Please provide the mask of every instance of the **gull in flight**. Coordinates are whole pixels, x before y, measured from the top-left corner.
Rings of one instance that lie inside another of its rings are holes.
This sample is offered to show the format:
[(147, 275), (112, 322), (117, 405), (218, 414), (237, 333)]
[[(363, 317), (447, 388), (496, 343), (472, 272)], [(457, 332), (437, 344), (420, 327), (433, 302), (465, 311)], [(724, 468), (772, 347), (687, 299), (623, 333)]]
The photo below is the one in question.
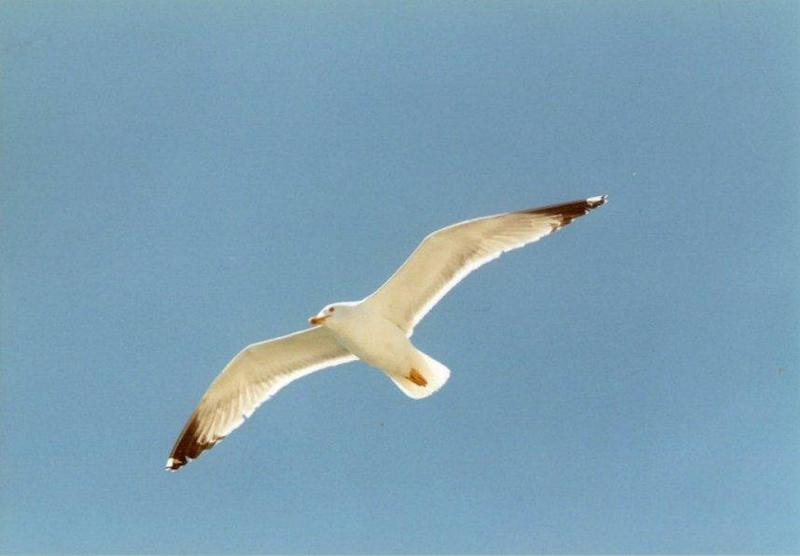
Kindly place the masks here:
[(504, 253), (536, 241), (605, 203), (606, 195), (565, 203), (467, 220), (441, 229), (427, 236), (396, 272), (375, 292), (361, 301), (332, 303), (308, 320), (313, 327), (292, 334), (249, 345), (236, 355), (210, 385), (181, 432), (166, 463), (167, 470), (176, 470), (212, 447), (238, 427), (266, 400), (292, 381), (319, 370), (359, 359), (383, 372), (408, 396), (415, 399), (427, 397), (442, 387), (450, 376), (450, 369), (414, 347), (410, 340), (416, 325), (442, 297), (472, 271)]

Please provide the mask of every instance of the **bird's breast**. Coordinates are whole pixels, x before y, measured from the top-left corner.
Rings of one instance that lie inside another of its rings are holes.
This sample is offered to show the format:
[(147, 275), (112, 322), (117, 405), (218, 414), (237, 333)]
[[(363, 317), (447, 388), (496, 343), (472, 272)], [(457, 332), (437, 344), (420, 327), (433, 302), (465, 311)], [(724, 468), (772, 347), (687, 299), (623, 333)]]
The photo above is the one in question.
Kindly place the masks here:
[(373, 366), (384, 369), (390, 368), (403, 359), (414, 349), (404, 332), (393, 323), (378, 315), (368, 314), (357, 318), (349, 319), (333, 330), (338, 342), (360, 359)]

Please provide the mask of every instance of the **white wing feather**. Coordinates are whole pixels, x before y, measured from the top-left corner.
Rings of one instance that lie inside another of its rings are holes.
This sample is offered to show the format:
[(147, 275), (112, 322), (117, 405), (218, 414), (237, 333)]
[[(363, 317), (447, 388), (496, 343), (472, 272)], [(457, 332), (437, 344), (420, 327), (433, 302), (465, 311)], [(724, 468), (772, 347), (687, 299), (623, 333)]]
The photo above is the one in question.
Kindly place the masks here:
[(605, 203), (606, 195), (587, 199), (538, 208), (490, 216), (462, 222), (443, 228), (427, 236), (405, 262), (377, 291), (364, 301), (371, 305), (411, 336), (416, 325), (442, 297), (472, 271), (510, 250), (515, 249), (536, 241)]
[(312, 372), (357, 359), (336, 342), (332, 334), (323, 327), (316, 327), (281, 337), (250, 345), (237, 354), (211, 384), (187, 422), (174, 446), (166, 465), (168, 469), (176, 470), (214, 445), (243, 423), (259, 406), (287, 384)]

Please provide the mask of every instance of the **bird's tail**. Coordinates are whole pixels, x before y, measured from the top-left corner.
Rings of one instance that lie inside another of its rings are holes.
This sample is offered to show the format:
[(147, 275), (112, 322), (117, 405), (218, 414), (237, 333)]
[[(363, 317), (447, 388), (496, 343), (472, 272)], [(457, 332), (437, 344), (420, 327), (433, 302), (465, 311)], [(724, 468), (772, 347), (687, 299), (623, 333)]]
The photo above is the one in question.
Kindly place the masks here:
[(420, 399), (431, 395), (441, 388), (449, 379), (450, 371), (447, 367), (421, 351), (417, 350), (415, 361), (409, 368), (386, 373), (404, 394), (414, 399)]

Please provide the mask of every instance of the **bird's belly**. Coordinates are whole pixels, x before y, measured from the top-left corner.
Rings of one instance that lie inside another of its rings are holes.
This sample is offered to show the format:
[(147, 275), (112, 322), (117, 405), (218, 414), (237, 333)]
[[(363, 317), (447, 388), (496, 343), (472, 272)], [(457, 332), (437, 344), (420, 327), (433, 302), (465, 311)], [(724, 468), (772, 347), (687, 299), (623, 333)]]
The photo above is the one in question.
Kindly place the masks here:
[(392, 370), (396, 367), (405, 367), (411, 359), (415, 349), (403, 332), (392, 323), (374, 322), (357, 328), (339, 331), (335, 334), (340, 343), (361, 360), (370, 365), (385, 370)]

